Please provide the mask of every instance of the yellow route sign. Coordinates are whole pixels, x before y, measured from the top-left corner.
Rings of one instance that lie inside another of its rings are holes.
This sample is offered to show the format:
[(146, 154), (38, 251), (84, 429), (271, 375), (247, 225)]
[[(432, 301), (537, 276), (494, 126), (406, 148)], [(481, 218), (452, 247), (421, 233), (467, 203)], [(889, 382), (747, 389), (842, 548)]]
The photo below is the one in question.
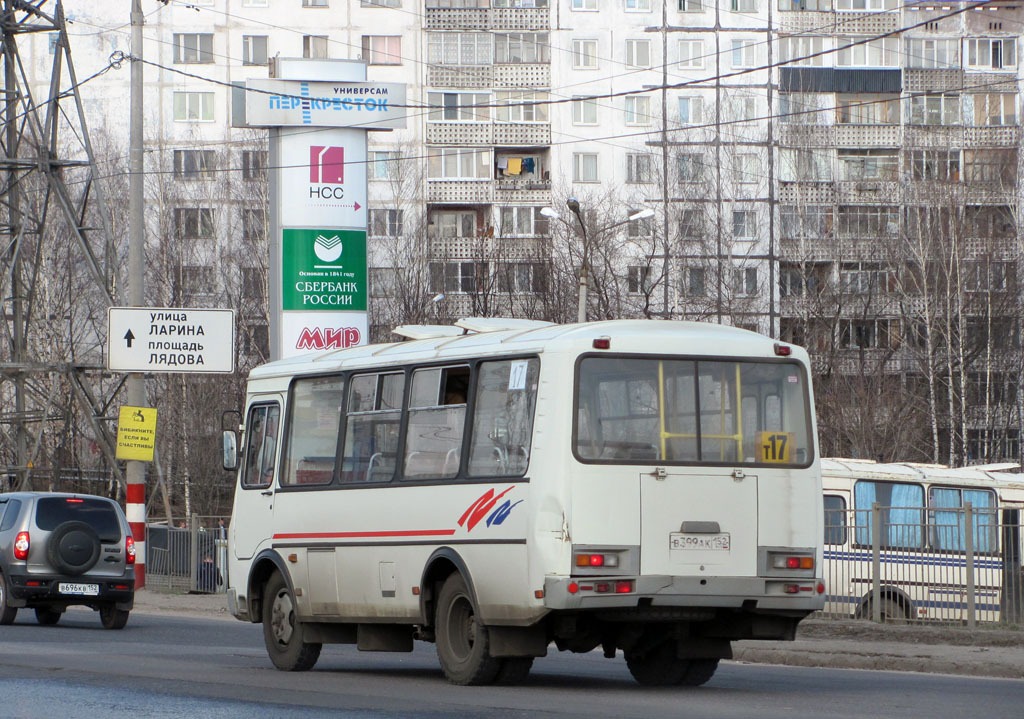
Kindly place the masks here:
[(794, 433), (777, 431), (763, 431), (755, 433), (755, 445), (759, 447), (760, 461), (767, 463), (791, 463), (792, 447), (794, 439)]
[(145, 461), (152, 461), (155, 447), (155, 434), (157, 418), (157, 409), (143, 407), (121, 406), (119, 414), (116, 455), (117, 459)]

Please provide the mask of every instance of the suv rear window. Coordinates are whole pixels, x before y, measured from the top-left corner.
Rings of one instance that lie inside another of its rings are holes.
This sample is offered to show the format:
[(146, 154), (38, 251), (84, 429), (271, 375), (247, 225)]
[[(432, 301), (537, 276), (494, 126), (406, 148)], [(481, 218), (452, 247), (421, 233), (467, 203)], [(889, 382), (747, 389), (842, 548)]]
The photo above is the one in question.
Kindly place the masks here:
[(121, 527), (115, 507), (109, 502), (97, 499), (79, 498), (68, 498), (42, 498), (38, 500), (36, 514), (36, 524), (41, 530), (51, 531), (67, 521), (78, 521), (85, 522), (97, 532), (101, 542), (107, 543), (118, 542), (121, 537)]

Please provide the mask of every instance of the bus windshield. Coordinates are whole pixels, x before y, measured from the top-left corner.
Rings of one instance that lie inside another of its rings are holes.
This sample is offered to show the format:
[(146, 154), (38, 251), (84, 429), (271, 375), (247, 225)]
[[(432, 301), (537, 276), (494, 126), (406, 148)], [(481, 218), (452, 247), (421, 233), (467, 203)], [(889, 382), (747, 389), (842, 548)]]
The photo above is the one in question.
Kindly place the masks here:
[(581, 461), (607, 463), (661, 462), (687, 464), (722, 464), (751, 463), (778, 466), (809, 466), (812, 456), (807, 380), (802, 366), (795, 362), (740, 360), (696, 360), (665, 358), (603, 357), (586, 357), (580, 362), (576, 403), (575, 452)]

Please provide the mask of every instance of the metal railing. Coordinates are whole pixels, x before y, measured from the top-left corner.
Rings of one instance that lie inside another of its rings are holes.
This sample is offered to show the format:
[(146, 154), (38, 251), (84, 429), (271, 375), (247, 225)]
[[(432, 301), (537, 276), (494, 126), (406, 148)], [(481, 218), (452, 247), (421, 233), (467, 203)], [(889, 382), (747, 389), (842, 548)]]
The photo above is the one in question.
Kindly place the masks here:
[(974, 626), (979, 622), (1013, 624), (1024, 621), (1024, 570), (1022, 566), (1022, 529), (1019, 511), (965, 506), (948, 508), (886, 507), (874, 504), (870, 510), (826, 510), (824, 568), (827, 602), (821, 616), (833, 618), (862, 618), (879, 622), (936, 621)]
[(164, 524), (148, 524), (146, 532), (146, 580), (147, 586), (202, 593), (224, 592), (227, 585), (227, 517), (192, 515), (190, 519), (171, 527)]

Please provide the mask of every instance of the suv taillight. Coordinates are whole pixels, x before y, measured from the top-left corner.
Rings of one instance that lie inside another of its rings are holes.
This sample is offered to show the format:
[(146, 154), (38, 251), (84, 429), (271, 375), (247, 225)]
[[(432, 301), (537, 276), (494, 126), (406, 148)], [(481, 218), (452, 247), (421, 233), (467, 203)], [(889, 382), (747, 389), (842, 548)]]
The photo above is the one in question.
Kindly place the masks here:
[(30, 546), (30, 534), (26, 531), (22, 531), (17, 534), (14, 546), (14, 553), (15, 559), (22, 560), (27, 560)]
[(136, 560), (136, 552), (134, 540), (130, 535), (126, 539), (126, 564), (135, 564)]

